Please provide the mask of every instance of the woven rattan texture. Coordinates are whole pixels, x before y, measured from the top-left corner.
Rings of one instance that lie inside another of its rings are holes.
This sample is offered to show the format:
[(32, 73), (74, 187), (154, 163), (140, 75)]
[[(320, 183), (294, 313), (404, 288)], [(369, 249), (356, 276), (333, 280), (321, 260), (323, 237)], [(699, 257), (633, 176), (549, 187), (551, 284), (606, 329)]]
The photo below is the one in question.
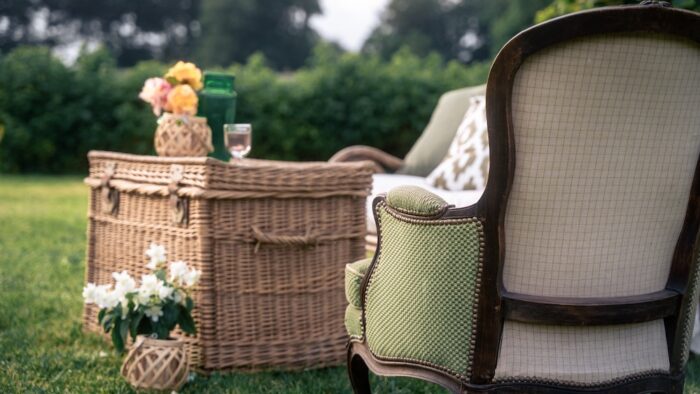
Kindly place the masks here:
[(180, 117), (166, 114), (159, 119), (154, 139), (154, 146), (157, 153), (161, 156), (179, 157), (186, 156), (205, 156), (214, 150), (212, 144), (212, 131), (207, 122), (206, 118), (200, 117)]
[(88, 157), (97, 159), (91, 160), (90, 178), (99, 179), (105, 171), (105, 166), (112, 162), (120, 161), (115, 170), (114, 180), (130, 180), (141, 186), (167, 186), (171, 180), (171, 169), (173, 164), (184, 165), (182, 181), (182, 195), (189, 191), (193, 195), (198, 193), (191, 188), (198, 188), (199, 193), (212, 198), (275, 197), (284, 196), (288, 193), (308, 197), (331, 195), (367, 195), (367, 177), (371, 175), (371, 166), (364, 162), (336, 163), (303, 162), (299, 163), (246, 159), (241, 165), (235, 166), (210, 158), (172, 158), (134, 155), (109, 152), (94, 151), (89, 153)]
[[(125, 269), (134, 274), (143, 274), (145, 261), (143, 252), (151, 241), (165, 245), (171, 258), (185, 260), (202, 271), (202, 278), (194, 295), (196, 306), (194, 313), (198, 328), (197, 337), (188, 339), (192, 365), (205, 370), (300, 369), (340, 364), (344, 360), (346, 336), (343, 322), (346, 304), (343, 286), (343, 266), (365, 256), (364, 245), (365, 226), (364, 203), (371, 184), (371, 165), (332, 165), (344, 179), (332, 179), (323, 168), (321, 178), (314, 169), (325, 167), (321, 164), (299, 165), (258, 161), (248, 163), (244, 171), (250, 178), (239, 186), (252, 192), (256, 164), (260, 166), (265, 179), (260, 186), (258, 197), (240, 197), (235, 180), (244, 178), (235, 166), (208, 159), (171, 159), (144, 157), (140, 164), (137, 156), (93, 152), (90, 157), (91, 175), (87, 182), (94, 186), (109, 162), (116, 166), (112, 183), (131, 182), (137, 186), (122, 189), (116, 214), (103, 213), (101, 187), (94, 187), (91, 196), (87, 280), (98, 283), (111, 283), (111, 272)], [(189, 198), (189, 213), (186, 225), (172, 223), (168, 195), (148, 195), (149, 187), (168, 186), (172, 164), (183, 166), (183, 182), (198, 198)], [(321, 189), (331, 189), (326, 180), (333, 184), (334, 195), (326, 196), (307, 191), (304, 185), (294, 188), (295, 181), (303, 178), (301, 173), (307, 173)], [(85, 312), (85, 326), (97, 331), (96, 309), (88, 307)], [(277, 180), (280, 198), (269, 197), (265, 182), (272, 183), (271, 172), (277, 173)], [(225, 195), (210, 185), (226, 186)]]
[(495, 380), (542, 379), (569, 383), (594, 384), (622, 378), (626, 376), (652, 371), (669, 371), (669, 360), (663, 320), (644, 323), (614, 326), (580, 327), (568, 327), (535, 325), (509, 321), (504, 326)]
[(382, 239), (381, 247), (365, 293), (365, 333), (370, 350), (380, 358), (412, 361), (433, 366), (461, 378), (468, 377), (470, 373), (476, 316), (483, 249), (483, 231), (480, 221), (473, 219), (422, 221), (405, 219), (398, 213), (389, 212), (385, 204), (378, 204), (378, 225)]
[(515, 76), (512, 99), (512, 112), (516, 157), (515, 173), (505, 218), (505, 265), (503, 273), (504, 284), (509, 291), (550, 296), (624, 296), (658, 291), (665, 287), (672, 256), (684, 218), (700, 146), (700, 47), (685, 40), (650, 34), (625, 34), (590, 37), (551, 47), (529, 57)]
[(187, 381), (189, 372), (189, 364), (186, 351), (183, 345), (175, 341), (156, 340), (144, 337), (138, 337), (125, 359), (121, 369), (122, 376), (136, 389), (166, 390), (170, 391), (179, 390), (183, 384)]

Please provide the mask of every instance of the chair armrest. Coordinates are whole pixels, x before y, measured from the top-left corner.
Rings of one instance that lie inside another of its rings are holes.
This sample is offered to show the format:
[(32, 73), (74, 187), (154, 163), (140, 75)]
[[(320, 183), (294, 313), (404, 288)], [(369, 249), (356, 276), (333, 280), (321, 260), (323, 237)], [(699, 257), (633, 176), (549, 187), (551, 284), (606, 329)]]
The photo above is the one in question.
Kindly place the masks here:
[(418, 187), (400, 187), (390, 191), (386, 197), (380, 196), (374, 201), (374, 212), (377, 222), (379, 245), (372, 264), (368, 268), (361, 288), (362, 336), (372, 353), (381, 358), (407, 360), (433, 366), (461, 378), (469, 375), (474, 344), (481, 275), (484, 252), (484, 234), (482, 221), (475, 217), (454, 217), (450, 214), (451, 208), (441, 198)]
[(345, 148), (339, 151), (330, 158), (329, 162), (371, 161), (375, 164), (375, 171), (379, 173), (388, 172), (394, 172), (403, 166), (403, 160), (376, 148), (360, 145), (356, 145)]
[(418, 186), (400, 186), (393, 189), (387, 194), (386, 201), (388, 206), (400, 212), (405, 214), (423, 217), (438, 217), (443, 215), (449, 207), (448, 203), (438, 196)]

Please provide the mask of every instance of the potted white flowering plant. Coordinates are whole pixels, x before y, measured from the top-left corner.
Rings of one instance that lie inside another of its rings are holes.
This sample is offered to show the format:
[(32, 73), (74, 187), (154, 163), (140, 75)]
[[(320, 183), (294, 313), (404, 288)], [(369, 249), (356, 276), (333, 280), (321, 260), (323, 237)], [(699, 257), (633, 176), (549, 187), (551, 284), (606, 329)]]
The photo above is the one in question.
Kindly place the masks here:
[[(146, 253), (150, 261), (145, 265), (152, 273), (141, 276), (140, 284), (126, 271), (112, 273), (115, 284), (100, 284), (88, 283), (83, 290), (83, 296), (87, 304), (96, 304), (100, 309), (98, 317), (100, 323), (106, 332), (111, 332), (111, 339), (117, 351), (123, 353), (129, 334), (135, 342), (122, 367), (122, 373), (136, 388), (161, 389), (178, 389), (187, 378), (188, 368), (187, 355), (182, 341), (172, 339), (169, 334), (177, 327), (187, 334), (195, 334), (196, 330), (192, 314), (194, 303), (191, 297), (191, 291), (198, 281), (202, 272), (189, 268), (184, 261), (176, 261), (166, 264), (166, 250), (162, 245), (151, 244)], [(162, 361), (173, 364), (167, 368), (161, 368)], [(155, 358), (151, 355), (155, 352), (166, 356)]]

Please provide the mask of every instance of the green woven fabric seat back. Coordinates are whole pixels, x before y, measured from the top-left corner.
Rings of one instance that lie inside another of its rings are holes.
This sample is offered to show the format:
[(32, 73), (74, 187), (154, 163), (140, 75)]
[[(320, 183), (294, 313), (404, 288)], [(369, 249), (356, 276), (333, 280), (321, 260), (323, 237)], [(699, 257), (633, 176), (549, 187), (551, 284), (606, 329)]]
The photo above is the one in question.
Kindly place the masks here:
[(406, 217), (395, 211), (390, 211), (383, 202), (377, 205), (378, 213), (378, 224), (382, 237), (381, 253), (371, 274), (365, 296), (365, 335), (371, 351), (380, 358), (410, 361), (430, 365), (462, 378), (468, 377), (470, 373), (483, 249), (483, 232), (481, 224), (477, 219), (435, 220), (427, 222)]

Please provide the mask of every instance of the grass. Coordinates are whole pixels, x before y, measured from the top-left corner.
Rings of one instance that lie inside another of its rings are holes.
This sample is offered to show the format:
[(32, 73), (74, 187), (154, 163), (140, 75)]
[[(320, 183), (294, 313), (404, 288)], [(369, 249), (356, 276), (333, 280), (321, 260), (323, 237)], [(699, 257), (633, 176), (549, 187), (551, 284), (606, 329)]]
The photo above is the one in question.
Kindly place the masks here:
[[(9, 177), (0, 175), (0, 393), (131, 393), (131, 389), (119, 376), (120, 357), (114, 354), (110, 345), (95, 335), (82, 333), (80, 324), (82, 308), (81, 289), (83, 285), (87, 199), (87, 189), (78, 178), (54, 177)], [(351, 393), (344, 368), (339, 367), (298, 373), (229, 374), (206, 377), (198, 376), (183, 389), (182, 393)], [(409, 379), (393, 379), (373, 378), (373, 386), (376, 393), (440, 393), (444, 391), (435, 386)], [(700, 358), (690, 362), (686, 387), (687, 393), (700, 393)]]
[[(133, 393), (119, 375), (121, 358), (114, 354), (110, 344), (93, 334), (81, 332), (82, 294), (84, 267), (87, 201), (88, 188), (76, 177), (10, 177), (0, 174), (0, 393)], [(183, 389), (183, 393), (351, 393), (344, 367), (339, 367), (295, 373), (272, 373), (215, 375), (208, 377), (198, 376)], [(435, 386), (409, 379), (374, 379), (373, 384), (377, 393), (406, 393), (445, 392)]]

